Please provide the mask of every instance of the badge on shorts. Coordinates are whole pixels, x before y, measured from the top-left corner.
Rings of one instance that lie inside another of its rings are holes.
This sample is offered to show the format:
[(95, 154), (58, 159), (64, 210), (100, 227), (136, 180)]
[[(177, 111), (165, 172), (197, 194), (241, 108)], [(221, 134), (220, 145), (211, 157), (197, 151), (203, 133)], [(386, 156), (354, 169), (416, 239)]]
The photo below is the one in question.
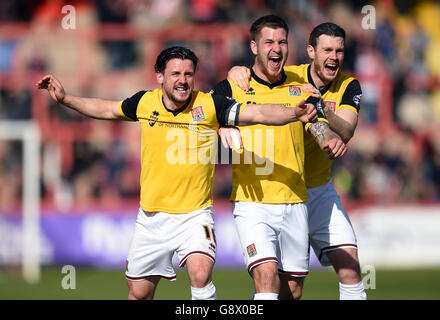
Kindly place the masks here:
[(250, 244), (252, 245), (247, 246), (247, 252), (249, 257), (252, 257), (256, 255), (257, 253), (257, 251), (254, 243)]
[(193, 121), (198, 122), (206, 119), (203, 108), (203, 106), (197, 106), (191, 110), (191, 113)]

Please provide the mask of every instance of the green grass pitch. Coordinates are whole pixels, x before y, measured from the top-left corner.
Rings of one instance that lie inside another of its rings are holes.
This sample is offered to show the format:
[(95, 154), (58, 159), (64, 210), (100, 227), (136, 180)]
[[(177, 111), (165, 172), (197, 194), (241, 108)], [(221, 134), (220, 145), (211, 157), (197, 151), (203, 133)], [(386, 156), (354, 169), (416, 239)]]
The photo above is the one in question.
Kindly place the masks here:
[[(45, 300), (49, 299), (60, 300), (68, 299), (95, 300), (126, 300), (128, 291), (124, 276), (123, 270), (114, 270), (110, 271), (77, 267), (75, 274), (75, 289), (63, 289), (62, 284), (63, 279), (66, 275), (61, 272), (61, 267), (43, 268), (41, 283), (33, 285), (26, 284), (18, 272), (4, 269), (0, 269), (0, 300), (30, 300), (34, 299)], [(376, 270), (375, 289), (367, 289), (368, 300), (386, 300), (440, 300), (440, 268), (430, 270)], [(219, 300), (248, 300), (253, 288), (251, 280), (245, 270), (220, 270), (214, 269), (213, 279), (217, 289), (217, 296)], [(333, 270), (311, 270), (305, 282), (303, 300), (338, 300), (338, 280)], [(190, 293), (188, 277), (184, 271), (178, 271), (177, 280), (172, 282), (165, 280), (160, 281), (155, 298), (161, 300), (185, 300), (190, 299)]]

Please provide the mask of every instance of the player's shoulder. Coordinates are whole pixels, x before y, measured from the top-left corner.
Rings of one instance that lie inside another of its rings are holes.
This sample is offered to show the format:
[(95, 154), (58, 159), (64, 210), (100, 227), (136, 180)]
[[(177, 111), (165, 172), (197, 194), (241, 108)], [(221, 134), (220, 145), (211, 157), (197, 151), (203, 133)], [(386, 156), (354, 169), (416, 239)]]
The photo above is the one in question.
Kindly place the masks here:
[(337, 76), (336, 79), (337, 82), (344, 83), (348, 84), (354, 81), (358, 83), (359, 81), (353, 76), (346, 73), (342, 71), (340, 71)]
[(225, 98), (224, 96), (216, 93), (211, 90), (211, 91), (207, 93), (202, 91), (197, 90), (193, 90), (193, 103), (196, 104), (209, 104), (213, 106), (214, 107), (219, 104), (219, 101), (223, 101)]
[(309, 64), (302, 64), (298, 65), (292, 65), (284, 66), (284, 71), (287, 72), (298, 73), (303, 74), (301, 73), (307, 72), (307, 67), (308, 69)]
[(300, 65), (293, 65), (285, 66), (284, 68), (284, 72), (286, 76), (286, 82), (290, 83), (291, 82), (305, 83), (308, 82), (307, 79), (307, 69), (309, 65), (310, 64), (302, 64)]
[(160, 97), (162, 93), (163, 92), (159, 89), (149, 89), (140, 91), (139, 92), (135, 94), (139, 97), (139, 102), (143, 102), (150, 101), (154, 97)]

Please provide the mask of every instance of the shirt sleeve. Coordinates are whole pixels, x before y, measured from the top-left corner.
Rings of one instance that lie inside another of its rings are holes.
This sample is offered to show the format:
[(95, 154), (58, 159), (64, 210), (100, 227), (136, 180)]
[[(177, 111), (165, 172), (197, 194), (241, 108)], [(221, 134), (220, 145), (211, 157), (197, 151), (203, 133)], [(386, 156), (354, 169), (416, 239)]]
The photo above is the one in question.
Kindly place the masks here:
[(121, 110), (124, 116), (134, 121), (138, 121), (137, 114), (137, 109), (139, 102), (143, 96), (147, 91), (143, 90), (145, 91), (140, 91), (136, 93), (132, 96), (128, 98), (127, 98), (121, 102)]
[(220, 95), (212, 95), (216, 111), (217, 119), (220, 125), (221, 126), (234, 125), (238, 125), (238, 119), (241, 107), (241, 104), (237, 102), (233, 99), (229, 97)]
[(357, 80), (352, 80), (348, 85), (345, 91), (341, 100), (340, 106), (345, 105), (347, 105), (353, 107), (358, 112), (359, 112), (360, 106), (360, 102), (362, 94), (362, 92), (359, 81)]
[[(321, 121), (329, 123), (328, 122), (328, 120), (327, 120), (321, 104), (321, 99), (311, 96), (309, 96), (306, 101), (306, 103), (309, 103), (314, 105), (316, 110), (317, 110), (317, 117), (318, 115), (317, 121)], [(308, 131), (309, 127), (310, 127), (311, 123), (305, 123), (307, 124), (303, 124), (304, 128)]]
[(220, 82), (209, 92), (215, 95), (219, 95), (228, 97), (232, 97), (232, 95), (233, 95), (231, 86), (228, 80), (225, 79)]
[(326, 117), (322, 108), (321, 101), (321, 99), (311, 96), (309, 96), (305, 102), (308, 104), (313, 104), (315, 108), (317, 111), (318, 119), (326, 119)]

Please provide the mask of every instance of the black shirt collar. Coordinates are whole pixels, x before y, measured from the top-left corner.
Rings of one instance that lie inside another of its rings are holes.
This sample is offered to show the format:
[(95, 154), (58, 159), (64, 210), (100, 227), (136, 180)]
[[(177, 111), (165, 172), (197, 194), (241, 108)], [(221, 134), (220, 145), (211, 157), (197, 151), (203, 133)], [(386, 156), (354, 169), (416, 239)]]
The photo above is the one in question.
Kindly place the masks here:
[[(311, 65), (310, 63), (307, 69), (307, 76), (309, 83), (316, 87), (316, 85), (315, 85), (311, 75)], [(320, 90), (321, 95), (324, 95), (329, 89), (332, 83), (331, 81), (330, 83), (325, 86), (325, 87)]]
[(254, 71), (252, 67), (251, 69), (251, 75), (257, 82), (266, 86), (270, 88), (271, 89), (284, 83), (285, 82), (287, 77), (284, 71), (283, 69), (282, 71), (282, 75), (280, 80), (274, 83), (271, 83), (264, 80), (257, 76)]

